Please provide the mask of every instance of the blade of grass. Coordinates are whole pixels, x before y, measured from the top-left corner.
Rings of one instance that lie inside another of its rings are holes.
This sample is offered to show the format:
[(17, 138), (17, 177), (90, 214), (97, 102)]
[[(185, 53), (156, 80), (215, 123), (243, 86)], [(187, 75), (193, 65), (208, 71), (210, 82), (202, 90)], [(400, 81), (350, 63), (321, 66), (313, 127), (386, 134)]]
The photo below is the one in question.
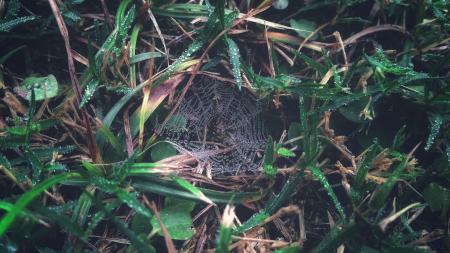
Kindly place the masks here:
[(268, 217), (275, 212), (287, 201), (298, 185), (302, 181), (304, 177), (304, 171), (305, 170), (301, 169), (286, 182), (278, 195), (275, 195), (269, 199), (264, 208), (250, 218), (241, 225), (234, 230), (234, 234), (238, 234), (243, 233), (248, 230), (259, 225)]
[(342, 220), (346, 220), (346, 216), (343, 208), (332, 188), (329, 183), (325, 176), (319, 168), (313, 165), (310, 166), (310, 167), (312, 174), (323, 186), (324, 187), (340, 215)]
[(198, 199), (203, 201), (208, 204), (215, 205), (214, 202), (211, 201), (200, 189), (193, 185), (188, 181), (182, 178), (175, 175), (176, 174), (171, 174), (170, 176), (173, 181), (180, 186), (185, 189), (189, 191), (193, 194), (198, 197)]
[[(134, 57), (136, 53), (136, 46), (139, 33), (142, 28), (143, 27), (139, 24), (137, 24), (133, 27), (132, 32), (130, 38), (130, 44), (129, 55), (130, 59)], [(130, 80), (131, 88), (135, 88), (136, 86), (136, 65), (131, 63), (129, 73), (130, 71)]]
[[(192, 200), (199, 201), (199, 198), (191, 192), (186, 190), (175, 183), (155, 177), (141, 174), (136, 176), (140, 178), (132, 183), (132, 187), (139, 191), (160, 194), (165, 196), (169, 196), (182, 198), (188, 200)], [(267, 193), (267, 191), (259, 192), (225, 192), (206, 189), (202, 188), (198, 188), (205, 196), (215, 203), (238, 203), (251, 202), (259, 200)]]
[(0, 238), (3, 236), (19, 214), (24, 210), (26, 206), (43, 192), (55, 184), (60, 183), (66, 180), (81, 177), (79, 173), (74, 172), (72, 173), (66, 173), (57, 175), (49, 178), (43, 181), (35, 186), (30, 190), (23, 194), (17, 201), (14, 205), (13, 210), (4, 215), (0, 221)]

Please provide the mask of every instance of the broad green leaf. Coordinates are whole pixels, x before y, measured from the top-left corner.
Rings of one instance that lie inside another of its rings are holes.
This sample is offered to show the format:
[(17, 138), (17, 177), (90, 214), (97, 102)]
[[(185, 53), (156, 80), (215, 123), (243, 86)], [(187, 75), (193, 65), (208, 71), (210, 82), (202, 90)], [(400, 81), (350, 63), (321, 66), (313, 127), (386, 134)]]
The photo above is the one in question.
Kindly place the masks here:
[(282, 157), (294, 157), (297, 155), (292, 151), (289, 150), (289, 149), (282, 147), (278, 147), (276, 151), (277, 155), (281, 156)]
[(363, 123), (368, 121), (360, 116), (364, 115), (362, 113), (365, 108), (370, 101), (370, 97), (368, 96), (364, 96), (366, 97), (361, 97), (361, 98), (339, 107), (339, 112), (347, 119), (353, 122), (358, 123)]
[[(32, 212), (25, 209), (20, 212), (19, 215), (20, 216), (25, 217), (37, 222), (39, 221), (39, 218)], [(13, 211), (14, 205), (11, 203), (1, 200), (0, 201), (0, 209), (8, 212)]]
[(29, 77), (24, 80), (21, 85), (18, 89), (19, 94), (23, 95), (27, 100), (31, 100), (31, 94), (30, 90), (34, 88), (35, 96), (35, 100), (38, 101), (48, 99), (57, 96), (58, 92), (58, 83), (54, 75), (49, 75), (45, 77)]
[(289, 4), (289, 0), (275, 0), (272, 5), (273, 5), (274, 8), (279, 10), (283, 10), (287, 8)]
[(132, 219), (131, 224), (131, 228), (136, 234), (140, 234), (144, 233), (145, 234), (149, 234), (151, 230), (151, 228), (150, 219), (147, 217), (139, 213), (136, 213)]
[(173, 156), (177, 154), (177, 150), (171, 144), (167, 142), (160, 142), (158, 143), (152, 147), (151, 152), (151, 156), (152, 160), (156, 162), (169, 157)]
[(225, 1), (223, 0), (215, 0), (215, 11), (217, 11), (219, 21), (221, 25), (221, 29), (224, 29), (225, 27)]
[(430, 208), (433, 212), (439, 211), (443, 214), (445, 214), (448, 210), (450, 206), (450, 190), (441, 186), (436, 183), (433, 182), (428, 185), (423, 192), (423, 195)]
[[(186, 240), (190, 239), (194, 235), (193, 222), (190, 214), (193, 209), (195, 205), (195, 202), (185, 200), (176, 198), (166, 197), (164, 207), (160, 212), (161, 221), (164, 225), (173, 240)], [(162, 236), (163, 234), (161, 230), (160, 226), (156, 217), (152, 217), (151, 222), (153, 229), (152, 233), (157, 233)]]
[[(317, 27), (316, 23), (313, 21), (312, 21), (305, 19), (301, 19), (297, 20), (291, 19), (290, 22), (291, 27), (296, 29), (296, 31), (300, 37), (305, 38), (307, 38), (313, 32), (314, 32)], [(318, 36), (319, 35), (315, 34), (308, 40), (314, 40), (318, 38)]]

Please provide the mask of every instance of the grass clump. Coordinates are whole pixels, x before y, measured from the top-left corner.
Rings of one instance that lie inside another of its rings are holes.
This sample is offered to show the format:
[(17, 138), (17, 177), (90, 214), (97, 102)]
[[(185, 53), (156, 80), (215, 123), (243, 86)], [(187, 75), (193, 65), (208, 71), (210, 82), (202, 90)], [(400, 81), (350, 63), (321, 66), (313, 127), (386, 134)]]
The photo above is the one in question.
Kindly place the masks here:
[[(222, 252), (449, 252), (450, 246), (447, 224), (450, 204), (450, 168), (449, 7), (448, 1), (338, 1), (322, 0), (298, 2), (290, 1), (171, 1), (29, 1), (11, 0), (0, 3), (0, 202), (0, 252), (203, 252), (209, 250)], [(221, 173), (216, 167), (230, 164), (232, 151), (241, 156), (234, 168)], [(247, 118), (249, 107), (258, 109), (259, 117)], [(195, 111), (179, 111), (192, 107), (214, 114), (205, 116)], [(195, 86), (200, 80), (214, 80), (214, 84)], [(184, 138), (168, 138), (166, 128)], [(243, 103), (239, 110), (229, 110), (228, 105)], [(233, 92), (217, 92), (225, 87)]]

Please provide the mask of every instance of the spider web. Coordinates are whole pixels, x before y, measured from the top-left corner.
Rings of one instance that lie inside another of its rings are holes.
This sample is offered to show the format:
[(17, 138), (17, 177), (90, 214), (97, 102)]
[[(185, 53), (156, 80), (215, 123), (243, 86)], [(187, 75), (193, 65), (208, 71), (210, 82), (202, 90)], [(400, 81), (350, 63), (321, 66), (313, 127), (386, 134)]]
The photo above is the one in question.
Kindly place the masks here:
[(212, 175), (225, 174), (236, 174), (240, 172), (255, 171), (261, 166), (263, 151), (266, 144), (266, 134), (258, 104), (254, 96), (246, 90), (239, 91), (232, 85), (204, 76), (191, 87), (176, 112), (163, 130), (162, 135), (168, 140), (176, 144), (178, 150), (182, 153), (188, 152), (205, 164), (210, 164)]

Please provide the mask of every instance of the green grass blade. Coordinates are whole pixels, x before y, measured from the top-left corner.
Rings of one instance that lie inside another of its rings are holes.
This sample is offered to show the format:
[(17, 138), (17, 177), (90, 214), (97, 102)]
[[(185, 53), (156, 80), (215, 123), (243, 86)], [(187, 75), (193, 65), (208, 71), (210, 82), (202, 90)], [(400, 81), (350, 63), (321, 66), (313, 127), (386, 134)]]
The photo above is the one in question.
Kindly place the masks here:
[(372, 162), (376, 155), (377, 150), (377, 143), (375, 143), (369, 147), (367, 153), (362, 160), (359, 165), (357, 169), (357, 173), (355, 177), (355, 180), (354, 187), (357, 191), (358, 190), (362, 187), (365, 182), (366, 177), (368, 172), (371, 168), (372, 166)]
[(228, 52), (230, 61), (232, 66), (232, 70), (234, 78), (235, 78), (236, 84), (239, 90), (241, 89), (242, 84), (241, 69), (240, 71), (241, 66), (239, 49), (236, 43), (231, 39), (227, 37), (225, 39), (228, 45)]
[(142, 53), (132, 56), (130, 59), (130, 64), (134, 64), (151, 59), (152, 58), (158, 58), (164, 56), (159, 52), (144, 52), (146, 53)]
[(98, 129), (98, 133), (102, 135), (105, 140), (107, 140), (107, 143), (111, 144), (111, 146), (117, 156), (114, 156), (118, 159), (116, 160), (120, 160), (122, 158), (126, 157), (125, 153), (123, 149), (124, 148), (124, 144), (121, 144), (117, 137), (107, 128), (104, 126), (102, 126), (102, 127)]
[(182, 178), (175, 175), (176, 174), (171, 174), (171, 179), (177, 184), (183, 188), (189, 191), (193, 194), (198, 197), (198, 199), (205, 202), (206, 203), (214, 205), (214, 204), (209, 198), (205, 196), (201, 190), (193, 185), (188, 181)]
[(425, 150), (427, 150), (428, 151), (432, 146), (434, 142), (434, 141), (439, 133), (441, 126), (443, 123), (442, 117), (440, 115), (436, 115), (433, 120), (432, 123), (432, 127), (426, 143)]
[[(189, 200), (199, 201), (199, 198), (191, 192), (186, 190), (175, 183), (152, 176), (144, 175), (138, 175), (139, 179), (134, 181), (132, 184), (132, 187), (137, 190), (143, 192), (154, 193), (166, 196), (181, 198)], [(198, 188), (205, 196), (215, 203), (238, 203), (251, 202), (259, 200), (263, 197), (266, 192), (225, 192), (206, 189), (202, 188)]]
[(312, 253), (325, 253), (336, 252), (336, 249), (346, 241), (362, 232), (363, 226), (355, 221), (351, 221), (343, 226), (338, 225), (333, 227), (322, 240), (319, 245), (315, 247)]
[(289, 198), (296, 188), (300, 182), (304, 177), (304, 171), (300, 170), (294, 175), (286, 182), (278, 195), (275, 195), (267, 202), (265, 207), (246, 221), (241, 225), (234, 230), (234, 234), (239, 234), (244, 232), (260, 224), (268, 217), (279, 209)]
[(80, 173), (63, 173), (65, 174), (60, 174), (49, 178), (40, 183), (35, 186), (30, 190), (23, 194), (14, 205), (13, 210), (4, 215), (0, 221), (0, 239), (4, 235), (13, 222), (16, 218), (24, 209), (27, 205), (37, 197), (44, 191), (50, 187), (56, 184), (64, 181), (68, 179), (81, 177)]
[(325, 176), (319, 168), (313, 165), (310, 166), (310, 167), (313, 177), (317, 179), (323, 186), (327, 192), (327, 193), (333, 202), (336, 208), (340, 215), (342, 220), (346, 220), (346, 216), (343, 208), (332, 188)]
[(39, 17), (33, 16), (24, 16), (26, 17), (21, 17), (8, 21), (0, 21), (0, 32), (8, 32), (12, 29), (16, 27), (29, 22), (37, 19)]

